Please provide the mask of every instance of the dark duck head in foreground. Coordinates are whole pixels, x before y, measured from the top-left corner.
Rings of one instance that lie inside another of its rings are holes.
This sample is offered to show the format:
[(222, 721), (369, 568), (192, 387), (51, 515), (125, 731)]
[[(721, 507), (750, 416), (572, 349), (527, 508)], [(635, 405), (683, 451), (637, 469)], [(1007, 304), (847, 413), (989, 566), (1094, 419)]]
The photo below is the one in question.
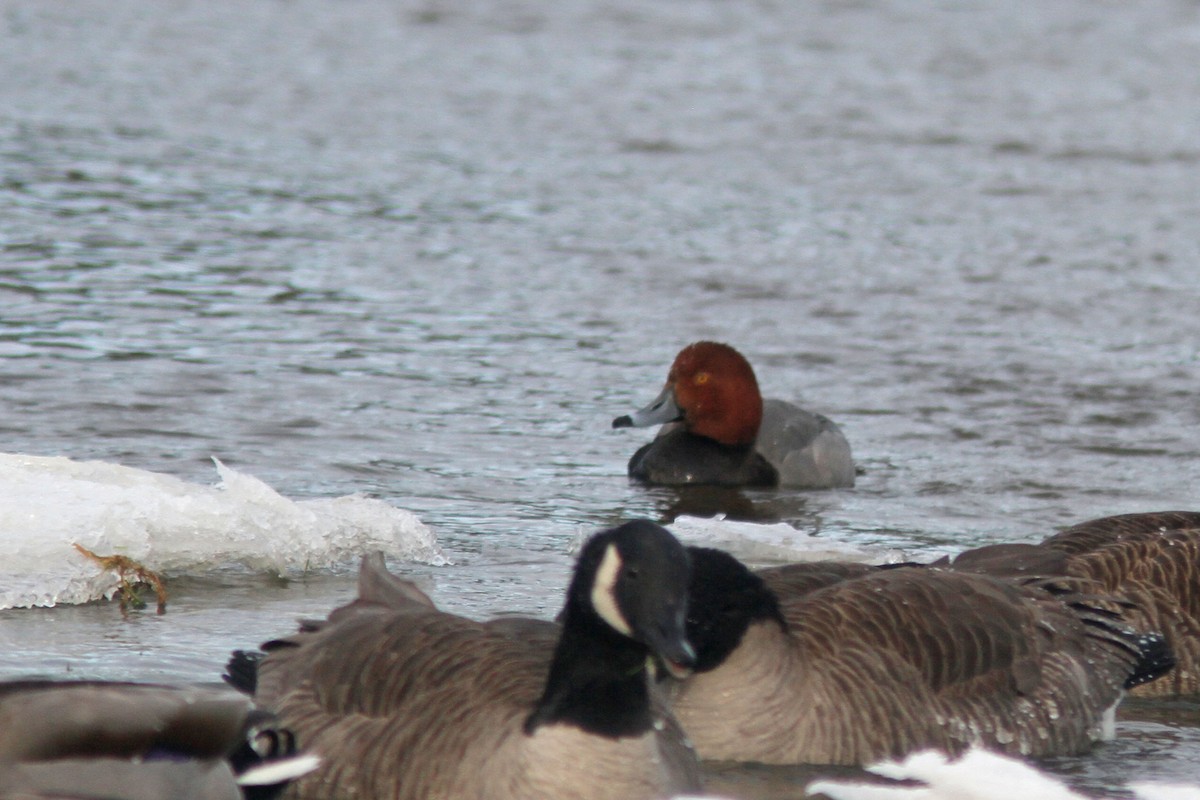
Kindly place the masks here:
[(254, 709), (248, 700), (227, 690), (92, 681), (63, 682), (30, 680), (0, 683), (0, 798), (71, 798), (79, 800), (264, 800), (278, 795), (289, 781), (316, 768), (317, 758), (295, 753), (294, 737), (268, 713)]

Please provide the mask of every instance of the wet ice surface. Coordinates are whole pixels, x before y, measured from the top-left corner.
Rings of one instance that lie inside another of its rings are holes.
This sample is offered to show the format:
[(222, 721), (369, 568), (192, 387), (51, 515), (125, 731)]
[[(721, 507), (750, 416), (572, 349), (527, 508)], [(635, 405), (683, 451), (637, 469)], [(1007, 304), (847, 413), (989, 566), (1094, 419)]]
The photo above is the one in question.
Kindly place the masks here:
[[(363, 552), (379, 551), (396, 559), (441, 565), (447, 562), (431, 530), (413, 514), (375, 499), (353, 495), (291, 502), (257, 479), (215, 462), (220, 481), (216, 487), (198, 486), (169, 476), (107, 463), (0, 453), (0, 550), (6, 554), (0, 569), (0, 609), (87, 602), (113, 596), (117, 574), (97, 567), (94, 557), (115, 554), (162, 573), (201, 574), (215, 568), (238, 566), (283, 577), (316, 570), (354, 566)], [(94, 555), (87, 558), (71, 549), (82, 548)]]
[[(446, 607), (479, 616), (506, 610), (552, 615), (580, 533), (632, 516), (725, 511), (866, 550), (934, 553), (997, 540), (1035, 540), (1058, 526), (1109, 513), (1195, 506), (1197, 315), (1200, 10), (1190, 1), (1140, 4), (951, 2), (437, 2), (76, 2), (69, 6), (0, 0), (0, 450), (124, 464), (211, 486), (213, 456), (296, 502), (366, 493), (429, 524), (454, 566), (404, 564)], [(766, 395), (798, 400), (842, 425), (864, 470), (854, 491), (701, 493), (630, 487), (623, 464), (649, 432), (611, 431), (609, 421), (654, 396), (678, 347), (705, 336), (735, 343), (755, 364)], [(169, 613), (124, 619), (109, 605), (0, 613), (2, 671), (211, 681), (225, 651), (275, 635), (349, 597), (353, 583), (341, 570), (278, 581), (229, 570), (173, 580)], [(1098, 787), (1186, 764), (1195, 757), (1193, 720), (1166, 736), (1154, 725), (1126, 724), (1119, 742), (1073, 764)]]
[(1043, 765), (1081, 790), (1106, 795), (1109, 787), (1122, 787), (1133, 781), (1147, 781), (1195, 786), (1200, 784), (1195, 768), (1200, 752), (1200, 705), (1192, 699), (1167, 702), (1135, 700), (1126, 702), (1121, 710), (1116, 739), (1101, 746), (1092, 757), (1052, 760)]

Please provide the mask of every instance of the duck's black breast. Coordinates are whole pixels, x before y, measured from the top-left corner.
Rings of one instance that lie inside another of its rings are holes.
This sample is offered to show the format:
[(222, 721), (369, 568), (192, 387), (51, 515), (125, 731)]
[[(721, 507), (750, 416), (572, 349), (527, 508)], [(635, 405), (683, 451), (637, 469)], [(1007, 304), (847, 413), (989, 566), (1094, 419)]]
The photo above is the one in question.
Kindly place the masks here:
[(651, 484), (673, 485), (775, 486), (778, 482), (778, 472), (750, 445), (726, 445), (709, 438), (693, 434), (683, 430), (677, 430), (659, 436), (635, 452), (628, 465), (629, 477)]

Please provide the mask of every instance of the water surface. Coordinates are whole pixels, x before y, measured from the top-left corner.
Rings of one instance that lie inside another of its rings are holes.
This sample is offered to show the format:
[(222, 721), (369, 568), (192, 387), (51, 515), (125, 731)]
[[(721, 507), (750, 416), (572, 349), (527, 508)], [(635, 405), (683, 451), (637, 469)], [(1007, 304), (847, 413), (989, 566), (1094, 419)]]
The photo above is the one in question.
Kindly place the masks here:
[[(1110, 513), (1195, 507), (1200, 220), (1200, 8), (1194, 3), (813, 2), (466, 2), (431, 0), (176, 2), (0, 0), (0, 430), (6, 451), (102, 460), (212, 483), (211, 455), (297, 499), (363, 492), (419, 514), (456, 564), (410, 568), (445, 606), (478, 616), (503, 610), (553, 614), (578, 534), (633, 516), (716, 510), (711, 499), (629, 485), (623, 466), (646, 432), (611, 431), (609, 421), (652, 398), (680, 346), (702, 337), (728, 341), (748, 354), (768, 395), (798, 400), (842, 423), (864, 472), (855, 490), (816, 493), (749, 491), (714, 505), (848, 543), (920, 553), (1003, 540), (1034, 540), (1063, 525)], [(123, 618), (110, 606), (0, 613), (8, 648), (2, 671), (211, 681), (225, 651), (288, 629), (296, 616), (321, 613), (353, 590), (345, 574), (316, 574), (286, 583), (236, 573), (177, 579), (168, 615)], [(1128, 725), (1121, 742), (1059, 768), (1094, 788), (1181, 770), (1197, 753), (1195, 717), (1182, 714)], [(795, 796), (798, 781), (767, 789), (744, 771), (748, 796)]]

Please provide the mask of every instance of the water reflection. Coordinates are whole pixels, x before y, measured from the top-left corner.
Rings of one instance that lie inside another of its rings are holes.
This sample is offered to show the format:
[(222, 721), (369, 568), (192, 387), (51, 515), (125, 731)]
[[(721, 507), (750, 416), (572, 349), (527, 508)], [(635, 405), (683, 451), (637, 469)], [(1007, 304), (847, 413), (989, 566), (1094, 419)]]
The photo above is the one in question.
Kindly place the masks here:
[(765, 523), (790, 522), (803, 529), (811, 527), (811, 520), (806, 513), (806, 500), (802, 494), (776, 491), (764, 492), (736, 487), (708, 486), (681, 486), (677, 487), (646, 487), (644, 491), (653, 504), (659, 521), (668, 524), (681, 516), (714, 517), (720, 516), (733, 521), (760, 522)]

